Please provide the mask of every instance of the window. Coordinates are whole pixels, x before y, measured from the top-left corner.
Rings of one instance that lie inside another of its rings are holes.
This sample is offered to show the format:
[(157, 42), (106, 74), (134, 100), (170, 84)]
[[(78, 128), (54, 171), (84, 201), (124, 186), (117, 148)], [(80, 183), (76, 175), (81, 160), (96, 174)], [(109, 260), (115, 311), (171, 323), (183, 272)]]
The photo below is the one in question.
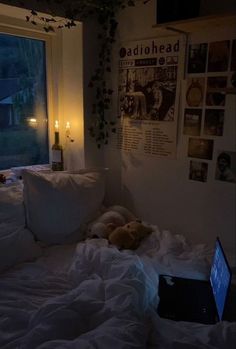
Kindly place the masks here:
[(0, 33), (0, 169), (4, 169), (16, 166), (49, 163), (48, 140), (47, 94), (46, 85), (46, 61), (45, 42), (42, 40), (8, 34)]
[[(67, 169), (67, 163), (73, 163), (73, 169), (84, 167), (84, 119), (83, 98), (84, 94), (83, 87), (83, 44), (82, 23), (77, 22), (77, 26), (70, 30), (66, 29), (57, 30), (53, 33), (46, 33), (41, 25), (33, 26), (24, 20), (28, 10), (0, 3), (0, 82), (5, 84), (3, 88), (4, 94), (2, 99), (0, 95), (0, 170), (16, 166), (23, 166), (31, 164), (50, 163), (51, 157), (51, 147), (54, 142), (55, 120), (59, 121), (60, 142), (64, 149), (64, 164)], [(67, 121), (71, 126), (71, 134), (75, 141), (69, 150), (67, 146), (66, 129)], [(9, 84), (10, 94), (6, 97), (7, 85), (7, 79)], [(0, 94), (2, 89), (0, 85)]]

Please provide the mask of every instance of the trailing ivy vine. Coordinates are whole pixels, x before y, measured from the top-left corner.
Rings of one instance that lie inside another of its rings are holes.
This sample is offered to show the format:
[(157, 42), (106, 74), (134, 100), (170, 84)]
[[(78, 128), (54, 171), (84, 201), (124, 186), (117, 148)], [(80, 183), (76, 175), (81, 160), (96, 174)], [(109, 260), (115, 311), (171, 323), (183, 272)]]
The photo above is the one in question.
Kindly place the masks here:
[[(61, 28), (71, 28), (76, 26), (76, 20), (82, 21), (92, 16), (97, 19), (100, 26), (100, 31), (97, 37), (100, 43), (98, 64), (90, 79), (88, 86), (93, 89), (95, 98), (92, 107), (92, 113), (91, 124), (89, 128), (89, 133), (95, 140), (98, 148), (105, 144), (108, 144), (110, 134), (116, 132), (116, 121), (109, 118), (107, 113), (111, 106), (113, 90), (109, 86), (107, 79), (107, 74), (111, 72), (111, 58), (112, 46), (115, 41), (115, 37), (118, 24), (116, 16), (119, 10), (134, 6), (139, 1), (145, 4), (151, 0), (36, 0), (39, 4), (45, 3), (45, 10), (50, 16), (41, 17), (36, 9), (32, 9), (25, 19), (33, 25), (42, 24), (46, 32), (54, 31)], [(20, 6), (24, 7), (24, 1), (19, 1)], [(58, 14), (66, 19), (59, 19)]]

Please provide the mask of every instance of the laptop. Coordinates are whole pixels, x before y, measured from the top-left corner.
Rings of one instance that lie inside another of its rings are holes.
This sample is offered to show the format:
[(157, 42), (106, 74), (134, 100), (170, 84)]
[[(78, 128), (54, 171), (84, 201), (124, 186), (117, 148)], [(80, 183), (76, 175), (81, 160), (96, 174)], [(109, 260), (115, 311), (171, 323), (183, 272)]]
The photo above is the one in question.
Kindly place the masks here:
[(210, 272), (210, 280), (202, 280), (190, 279), (166, 275), (159, 275), (159, 289), (158, 291), (160, 299), (157, 311), (161, 318), (162, 317), (178, 321), (187, 321), (208, 324), (212, 324), (225, 319), (225, 311), (231, 280), (231, 271), (221, 244), (219, 238), (216, 238), (215, 249)]

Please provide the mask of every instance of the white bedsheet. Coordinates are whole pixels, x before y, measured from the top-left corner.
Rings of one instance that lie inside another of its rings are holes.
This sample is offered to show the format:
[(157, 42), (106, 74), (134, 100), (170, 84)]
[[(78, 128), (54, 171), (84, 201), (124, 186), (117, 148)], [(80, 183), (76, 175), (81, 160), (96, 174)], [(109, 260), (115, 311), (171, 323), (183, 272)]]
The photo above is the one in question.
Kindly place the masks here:
[(183, 237), (166, 232), (160, 233), (157, 227), (154, 227), (155, 232), (145, 240), (137, 251), (119, 251), (115, 248), (108, 245), (107, 241), (102, 239), (97, 240), (93, 239), (77, 245), (54, 247), (45, 250), (43, 256), (33, 263), (26, 263), (15, 268), (3, 275), (0, 280), (0, 349), (55, 349), (74, 348), (85, 349), (95, 348), (102, 349), (161, 348), (165, 349), (174, 348), (178, 349), (217, 348), (233, 348), (236, 341), (236, 324), (224, 322), (209, 326), (190, 323), (176, 322), (160, 318), (155, 311), (158, 301), (157, 293), (158, 281), (158, 273), (166, 272), (186, 276), (204, 278), (208, 276), (209, 265), (204, 258), (211, 256), (211, 251), (207, 251), (203, 245), (191, 247)]

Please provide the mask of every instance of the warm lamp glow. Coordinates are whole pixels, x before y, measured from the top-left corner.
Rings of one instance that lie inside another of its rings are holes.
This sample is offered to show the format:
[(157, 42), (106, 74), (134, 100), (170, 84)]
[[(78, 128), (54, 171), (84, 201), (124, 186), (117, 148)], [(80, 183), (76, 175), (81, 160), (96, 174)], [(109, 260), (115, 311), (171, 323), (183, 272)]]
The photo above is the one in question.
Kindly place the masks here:
[(27, 118), (28, 125), (34, 128), (37, 127), (37, 119), (35, 118)]

